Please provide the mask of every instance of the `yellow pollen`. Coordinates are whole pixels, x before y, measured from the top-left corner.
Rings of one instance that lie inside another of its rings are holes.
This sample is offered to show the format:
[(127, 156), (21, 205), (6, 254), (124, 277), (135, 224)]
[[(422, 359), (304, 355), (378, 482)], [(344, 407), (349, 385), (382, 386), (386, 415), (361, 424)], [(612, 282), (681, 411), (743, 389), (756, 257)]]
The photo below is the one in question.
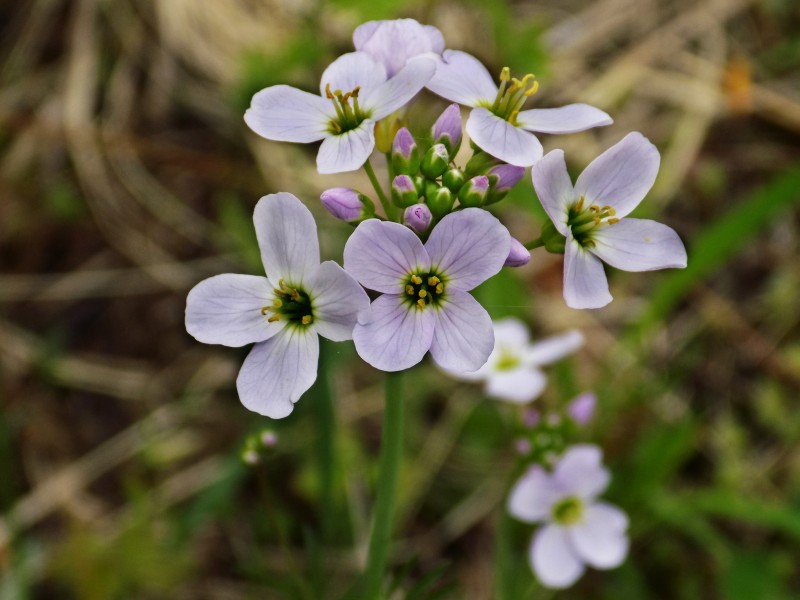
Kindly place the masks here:
[(594, 204), (590, 206), (590, 210), (593, 212), (599, 213), (601, 212), (601, 208), (596, 204)]
[(620, 219), (618, 218), (609, 218), (607, 222), (609, 223), (607, 224), (613, 224), (619, 222)]
[(514, 110), (509, 117), (508, 120), (510, 123), (515, 124), (520, 111), (518, 110)]
[(584, 203), (585, 197), (581, 196), (578, 202), (575, 206), (575, 210), (579, 212), (582, 211)]
[(535, 80), (531, 88), (524, 93), (525, 97), (530, 97), (537, 93), (537, 92), (539, 88), (539, 82)]
[(444, 289), (444, 287), (442, 283), (438, 283), (440, 284), (437, 284), (435, 290), (437, 294), (442, 294)]
[(304, 315), (301, 320), (301, 321), (303, 325), (307, 325), (311, 323), (312, 321), (312, 316), (310, 315)]
[(502, 68), (499, 79), (502, 81), (509, 81), (510, 79), (510, 68), (506, 66)]
[(613, 216), (612, 217), (616, 215), (616, 211), (613, 207), (607, 206), (605, 206), (604, 209), (608, 214), (609, 216)]
[(425, 303), (423, 299), (419, 299), (416, 303), (419, 308), (423, 308), (425, 307)]
[(271, 311), (269, 306), (264, 306), (266, 307), (262, 307), (260, 312), (262, 316), (266, 316), (267, 312)]
[(327, 100), (328, 99), (334, 99), (334, 96), (330, 89), (330, 83), (327, 83), (325, 87), (325, 92)]
[(298, 301), (300, 298), (300, 296), (297, 290), (292, 288), (290, 296), (293, 301)]
[(350, 94), (352, 98), (358, 98), (358, 95), (360, 91), (360, 86), (356, 86), (352, 91)]
[(421, 290), (420, 290), (418, 294), (420, 298), (425, 298), (427, 295), (427, 291), (423, 289)]
[(276, 308), (281, 308), (283, 304), (283, 302), (278, 298), (277, 297), (273, 303), (273, 307)]
[(407, 285), (405, 288), (406, 293), (411, 296), (413, 296), (415, 292), (413, 286), (411, 285)]
[(418, 285), (422, 284), (422, 278), (417, 275), (412, 275), (411, 280), (414, 284)]
[(440, 279), (435, 276), (433, 276), (428, 279), (428, 285), (433, 286), (435, 286), (440, 283)]
[(271, 317), (268, 320), (269, 323), (272, 323), (277, 321), (280, 320), (280, 316), (279, 315), (275, 315)]
[(600, 217), (596, 216), (593, 216), (593, 222), (596, 224), (600, 224), (601, 222), (601, 221)]

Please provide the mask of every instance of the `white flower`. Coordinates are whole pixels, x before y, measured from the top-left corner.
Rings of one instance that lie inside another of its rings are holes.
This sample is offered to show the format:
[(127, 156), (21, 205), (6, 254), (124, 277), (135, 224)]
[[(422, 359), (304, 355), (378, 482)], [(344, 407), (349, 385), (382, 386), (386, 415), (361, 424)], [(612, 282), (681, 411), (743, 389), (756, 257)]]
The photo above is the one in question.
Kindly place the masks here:
[(558, 108), (521, 110), (526, 100), (538, 90), (538, 83), (531, 74), (527, 75), (521, 80), (511, 78), (508, 68), (503, 69), (500, 76), (501, 85), (497, 86), (488, 71), (478, 59), (464, 52), (446, 49), (438, 62), (435, 75), (427, 84), (428, 89), (449, 100), (468, 106), (474, 107), (467, 122), (466, 130), (473, 142), (486, 152), (507, 163), (518, 166), (530, 166), (542, 157), (543, 151), (541, 143), (531, 132), (558, 134), (579, 132), (594, 127), (608, 125), (614, 121), (604, 112), (586, 104), (572, 104)]
[(361, 286), (337, 264), (331, 261), (320, 263), (316, 224), (309, 210), (291, 193), (279, 193), (263, 197), (255, 207), (254, 223), (267, 277), (236, 274), (216, 275), (197, 284), (188, 294), (185, 321), (187, 331), (200, 342), (236, 347), (256, 343), (244, 362), (237, 379), (237, 389), (241, 401), (248, 409), (273, 418), (283, 418), (292, 411), (293, 405), (315, 381), (319, 351), (318, 334), (334, 341), (351, 340), (358, 313), (369, 305), (369, 300)]
[(341, 56), (324, 71), (321, 81), (319, 96), (285, 85), (272, 86), (256, 93), (244, 118), (249, 127), (260, 136), (271, 140), (307, 143), (323, 140), (317, 156), (317, 168), (320, 173), (326, 174), (357, 170), (364, 164), (372, 152), (375, 145), (374, 127), (376, 122), (405, 105), (423, 88), (435, 71), (435, 62), (427, 57), (412, 58), (392, 79), (387, 78), (386, 69), (365, 52), (353, 52)]
[(570, 586), (583, 574), (586, 564), (598, 569), (611, 569), (621, 565), (627, 555), (629, 543), (627, 535), (628, 519), (624, 512), (612, 505), (595, 500), (606, 489), (610, 478), (608, 472), (601, 464), (602, 454), (598, 447), (590, 445), (575, 445), (566, 450), (550, 474), (536, 464), (514, 486), (508, 499), (508, 510), (516, 518), (529, 523), (545, 523), (534, 536), (530, 549), (529, 558), (533, 569), (542, 584), (551, 588), (565, 588)]
[(583, 345), (584, 339), (581, 332), (574, 330), (530, 344), (528, 328), (516, 318), (507, 318), (493, 322), (495, 343), (494, 348), (485, 365), (474, 373), (450, 373), (459, 378), (472, 381), (486, 381), (486, 395), (516, 403), (527, 403), (538, 397), (546, 386), (547, 378), (539, 367), (552, 363), (574, 352)]
[(641, 201), (653, 185), (659, 168), (660, 156), (654, 145), (638, 132), (633, 132), (596, 158), (581, 174), (573, 187), (561, 149), (549, 153), (532, 168), (531, 173), (534, 187), (541, 203), (559, 233), (566, 236), (564, 282), (564, 299), (571, 308), (600, 308), (612, 300), (601, 260), (614, 267), (628, 271), (646, 271), (667, 268), (684, 268), (687, 263), (686, 251), (676, 232), (667, 226), (650, 220), (625, 218)]
[(353, 36), (353, 40), (356, 50), (366, 52), (385, 67), (388, 78), (394, 77), (406, 64), (411, 59), (417, 56), (428, 53), (441, 54), (444, 49), (444, 40), (440, 31), (435, 27), (428, 25), (423, 25), (413, 19), (406, 18), (394, 20), (368, 21), (355, 29)]

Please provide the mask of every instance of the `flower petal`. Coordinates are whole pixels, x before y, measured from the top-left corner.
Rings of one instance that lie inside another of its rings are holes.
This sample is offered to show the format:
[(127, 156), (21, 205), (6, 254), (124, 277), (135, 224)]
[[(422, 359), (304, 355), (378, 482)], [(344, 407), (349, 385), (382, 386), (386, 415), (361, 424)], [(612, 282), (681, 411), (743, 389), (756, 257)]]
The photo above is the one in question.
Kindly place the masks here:
[(503, 224), (487, 211), (477, 208), (468, 208), (447, 215), (435, 226), (425, 246), (431, 261), (432, 269), (444, 276), (446, 288), (454, 287), (467, 292), (500, 271), (508, 255), (511, 242), (510, 235)]
[(254, 95), (249, 109), (245, 112), (244, 119), (248, 126), (257, 134), (267, 139), (300, 143), (308, 143), (320, 140), (329, 135), (328, 124), (336, 116), (331, 103), (316, 95), (285, 85), (276, 85), (262, 90)]
[(491, 103), (498, 93), (498, 89), (487, 69), (478, 59), (464, 52), (453, 50), (444, 50), (441, 61), (437, 61), (436, 73), (427, 85), (430, 91), (451, 101), (468, 106), (476, 106), (481, 102)]
[(320, 174), (330, 174), (353, 171), (358, 169), (367, 161), (375, 146), (374, 127), (375, 123), (370, 119), (366, 119), (356, 128), (347, 132), (327, 137), (320, 146), (317, 157), (317, 169)]
[(420, 362), (430, 347), (435, 325), (434, 311), (430, 309), (419, 309), (409, 305), (401, 295), (385, 294), (376, 299), (359, 317), (359, 322), (352, 333), (357, 351), (360, 357), (375, 368), (385, 371), (398, 371), (410, 368)]
[(264, 342), (255, 345), (245, 360), (237, 379), (237, 390), (242, 404), (250, 410), (269, 417), (277, 419), (285, 417), (292, 412), (293, 404), (309, 389), (316, 379), (319, 350), (319, 343), (317, 334), (313, 327), (302, 329), (298, 327), (286, 327), (277, 335)]
[(535, 535), (530, 551), (530, 559), (532, 567), (541, 583), (546, 587), (560, 589), (566, 588), (574, 584), (584, 572), (585, 568), (583, 563), (575, 553), (572, 547), (566, 529), (554, 524), (549, 524), (540, 529)]
[(505, 371), (495, 371), (487, 378), (486, 392), (488, 396), (520, 404), (524, 404), (535, 400), (545, 389), (547, 382), (546, 375), (537, 369), (523, 367)]
[(254, 222), (262, 259), (268, 277), (274, 288), (279, 286), (282, 279), (288, 284), (299, 286), (303, 284), (305, 277), (318, 268), (320, 262), (319, 247), (316, 224), (310, 211), (292, 194), (284, 192), (261, 197), (254, 210)]
[(575, 525), (569, 529), (569, 535), (577, 554), (588, 564), (599, 569), (609, 569), (617, 567), (623, 563), (627, 555), (629, 544), (625, 530), (627, 526), (627, 517), (622, 511), (612, 505), (598, 503), (587, 507), (583, 521)]
[(495, 347), (505, 346), (522, 349), (528, 344), (530, 337), (528, 327), (519, 319), (512, 317), (507, 317), (493, 322), (495, 337)]
[(530, 345), (525, 352), (525, 363), (531, 365), (544, 365), (549, 364), (573, 353), (581, 347), (584, 343), (584, 338), (580, 331), (576, 330), (571, 330), (563, 334), (556, 336), (550, 337)]
[[(326, 98), (326, 89), (329, 85), (331, 92), (339, 91), (346, 93), (353, 91), (356, 87), (360, 88), (360, 97), (364, 96), (386, 81), (387, 77), (385, 68), (368, 54), (364, 52), (350, 52), (342, 55), (327, 67), (322, 75), (320, 85), (320, 93), (322, 98)], [(326, 101), (332, 106), (332, 102)]]
[(383, 222), (377, 219), (370, 219), (360, 224), (347, 241), (344, 251), (344, 269), (367, 288), (385, 293), (402, 293), (405, 280), (412, 272), (426, 272), (430, 270), (430, 258), (421, 241), (410, 229), (397, 223)]
[(592, 499), (604, 491), (608, 485), (610, 478), (608, 471), (602, 466), (602, 452), (597, 446), (586, 444), (579, 444), (570, 447), (559, 460), (553, 471), (553, 479), (562, 489), (585, 499)]
[(425, 85), (432, 77), (436, 69), (435, 61), (427, 57), (418, 57), (409, 60), (401, 70), (393, 77), (377, 87), (364, 97), (363, 104), (364, 109), (370, 112), (370, 117), (377, 121), (389, 115), (409, 102)]
[(532, 165), (542, 158), (543, 150), (541, 143), (533, 134), (513, 125), (507, 121), (495, 115), (485, 108), (479, 107), (472, 110), (466, 124), (466, 130), (473, 142), (486, 152), (503, 161), (510, 164), (523, 167)]
[(281, 321), (270, 323), (261, 311), (262, 307), (272, 304), (274, 296), (273, 290), (267, 278), (248, 275), (230, 274), (222, 274), (207, 279), (197, 284), (188, 294), (185, 318), (185, 325), (188, 333), (203, 343), (237, 347), (266, 340), (280, 331), (285, 324)]
[(525, 522), (532, 523), (548, 519), (554, 504), (559, 498), (558, 493), (554, 490), (547, 472), (539, 465), (533, 465), (516, 483), (509, 494), (507, 505), (509, 513), (517, 519)]
[(609, 115), (601, 110), (589, 105), (581, 103), (576, 103), (557, 108), (537, 109), (524, 110), (519, 113), (517, 120), (521, 127), (528, 130), (542, 133), (563, 134), (578, 132), (596, 127), (609, 125), (614, 122)]
[(610, 265), (626, 271), (647, 271), (668, 268), (686, 268), (687, 258), (685, 247), (675, 231), (671, 228), (656, 221), (626, 218), (614, 224), (597, 228), (592, 238), (596, 245), (591, 252)]
[(312, 302), (315, 328), (319, 334), (334, 341), (342, 341), (352, 339), (352, 332), (357, 322), (358, 314), (369, 307), (369, 298), (364, 290), (353, 277), (333, 261), (325, 261), (307, 279), (307, 289)]
[(568, 231), (565, 253), (563, 293), (567, 306), (575, 309), (598, 308), (605, 306), (613, 299), (608, 290), (608, 283), (601, 261), (590, 252), (579, 245), (572, 237), (571, 232)]
[(550, 152), (532, 166), (531, 171), (532, 182), (540, 202), (558, 231), (563, 235), (567, 235), (567, 224), (569, 207), (576, 198), (572, 183), (568, 173), (563, 150), (558, 149)]
[(585, 196), (587, 204), (609, 205), (615, 208), (617, 218), (623, 218), (638, 205), (653, 185), (659, 169), (660, 157), (658, 150), (648, 139), (638, 132), (632, 132), (592, 161), (578, 178), (575, 185), (576, 197)]
[(494, 346), (494, 337), (491, 319), (485, 309), (468, 293), (457, 289), (448, 288), (438, 307), (424, 309), (433, 311), (437, 320), (430, 349), (433, 358), (439, 366), (447, 370), (458, 372), (474, 372), (485, 364)]
[(444, 41), (441, 33), (435, 27), (422, 25), (413, 19), (398, 19), (383, 21), (371, 21), (363, 24), (356, 28), (353, 35), (353, 40), (356, 50), (368, 53), (385, 67), (388, 77), (392, 77), (404, 67), (409, 59), (427, 52), (434, 52), (440, 55), (444, 48)]

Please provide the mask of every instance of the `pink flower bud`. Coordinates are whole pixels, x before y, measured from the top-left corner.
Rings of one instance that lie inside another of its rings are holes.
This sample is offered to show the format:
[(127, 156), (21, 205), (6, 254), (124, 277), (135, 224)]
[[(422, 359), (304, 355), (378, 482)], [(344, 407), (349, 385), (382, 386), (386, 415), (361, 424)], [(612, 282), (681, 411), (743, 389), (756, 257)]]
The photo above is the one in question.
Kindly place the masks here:
[(322, 203), (329, 212), (335, 217), (343, 221), (350, 222), (356, 222), (361, 220), (372, 214), (374, 207), (369, 199), (353, 189), (341, 187), (327, 189), (322, 193), (320, 198)]
[(462, 127), (460, 107), (456, 104), (451, 104), (442, 113), (435, 123), (432, 129), (432, 135), (434, 144), (442, 143), (446, 147), (451, 157), (455, 155), (460, 145), (462, 137)]
[(493, 189), (498, 192), (507, 192), (517, 184), (524, 176), (525, 168), (507, 164), (501, 164), (491, 168), (487, 174), (493, 182)]
[(511, 240), (511, 246), (509, 254), (503, 266), (514, 267), (518, 267), (526, 265), (531, 260), (531, 254), (518, 240), (512, 237)]
[(404, 213), (404, 223), (414, 231), (417, 233), (424, 233), (430, 226), (432, 219), (432, 215), (430, 209), (424, 204), (419, 203), (408, 207)]

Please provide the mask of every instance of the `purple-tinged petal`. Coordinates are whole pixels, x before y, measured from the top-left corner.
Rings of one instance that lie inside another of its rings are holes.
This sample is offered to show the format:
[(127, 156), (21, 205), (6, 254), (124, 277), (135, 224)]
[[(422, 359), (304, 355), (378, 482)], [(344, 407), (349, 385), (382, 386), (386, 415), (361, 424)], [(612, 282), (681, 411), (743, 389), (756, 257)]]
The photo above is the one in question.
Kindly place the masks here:
[(577, 581), (585, 571), (584, 565), (573, 549), (567, 532), (564, 528), (554, 524), (550, 524), (543, 527), (535, 534), (529, 556), (533, 570), (542, 584), (549, 588), (561, 589), (569, 587)]
[(602, 452), (597, 446), (586, 444), (580, 444), (569, 447), (559, 460), (553, 471), (553, 481), (570, 495), (574, 495), (587, 500), (592, 500), (605, 490), (610, 480), (610, 476), (607, 470), (602, 466)]
[(432, 77), (436, 69), (436, 63), (428, 57), (418, 57), (410, 60), (395, 76), (371, 90), (363, 96), (362, 105), (365, 111), (370, 111), (370, 117), (377, 121), (387, 116), (407, 104), (425, 85)]
[(509, 191), (523, 178), (525, 170), (524, 167), (520, 167), (508, 164), (501, 164), (491, 168), (487, 174), (494, 181), (493, 186), (494, 191), (501, 192), (505, 192)]
[(243, 363), (236, 382), (238, 394), (243, 405), (250, 410), (275, 419), (283, 418), (292, 412), (294, 403), (309, 389), (316, 379), (319, 350), (319, 343), (317, 334), (313, 327), (304, 328), (287, 326), (277, 335), (264, 342), (255, 345)]
[(385, 371), (399, 371), (407, 369), (420, 362), (430, 347), (434, 332), (435, 320), (434, 311), (429, 308), (421, 309), (409, 304), (402, 295), (386, 294), (376, 299), (361, 315), (353, 333), (356, 350), (362, 359), (377, 369)]
[(609, 504), (597, 503), (586, 508), (582, 521), (569, 529), (569, 535), (573, 546), (577, 554), (588, 564), (599, 569), (611, 569), (617, 567), (623, 563), (627, 555), (629, 543), (625, 530), (627, 526), (627, 517), (621, 510)]
[(265, 306), (271, 305), (274, 299), (272, 287), (266, 277), (235, 274), (222, 274), (207, 279), (197, 284), (188, 294), (185, 317), (185, 325), (188, 333), (202, 343), (217, 344), (234, 347), (267, 340), (283, 328), (285, 323), (281, 321), (269, 323), (268, 317), (262, 314), (261, 309)]
[(652, 187), (658, 172), (661, 157), (655, 146), (640, 133), (634, 131), (592, 161), (578, 178), (575, 185), (576, 197), (585, 196), (586, 204), (608, 205), (616, 209), (616, 217), (622, 218), (629, 214), (641, 201)]
[(532, 181), (536, 192), (541, 204), (545, 210), (559, 233), (566, 236), (569, 206), (577, 199), (567, 169), (563, 150), (558, 149), (548, 153), (531, 168)]
[(541, 133), (562, 134), (579, 132), (596, 127), (609, 125), (613, 123), (613, 119), (606, 113), (601, 110), (587, 104), (577, 103), (558, 108), (536, 109), (525, 110), (519, 113), (517, 120), (520, 126), (527, 130)]
[(431, 47), (431, 51), (440, 55), (444, 52), (445, 46), (445, 41), (439, 29), (430, 25), (423, 25), (429, 40)]
[(532, 165), (542, 158), (543, 150), (541, 143), (533, 134), (513, 125), (507, 121), (495, 115), (485, 108), (479, 107), (472, 110), (466, 125), (466, 130), (473, 142), (489, 154), (509, 164), (523, 167)]
[(436, 320), (432, 343), (430, 347), (431, 355), (438, 365), (448, 371), (461, 372), (475, 372), (487, 362), (494, 346), (494, 336), (491, 318), (483, 307), (469, 293), (456, 289), (448, 288), (439, 305), (433, 310)]
[(363, 212), (364, 206), (361, 199), (361, 195), (357, 191), (350, 188), (342, 187), (338, 187), (325, 190), (320, 197), (321, 202), (330, 213), (336, 218), (346, 222), (353, 222), (359, 220), (364, 216)]
[(584, 342), (584, 337), (579, 330), (571, 330), (559, 335), (550, 337), (530, 345), (525, 352), (525, 360), (526, 364), (538, 366), (546, 365), (561, 359), (573, 353), (583, 346)]
[(367, 161), (375, 146), (374, 121), (367, 119), (355, 129), (326, 138), (320, 146), (317, 157), (317, 169), (320, 174), (332, 174), (357, 170)]
[(584, 426), (588, 424), (593, 418), (597, 403), (597, 396), (592, 392), (587, 392), (578, 396), (571, 401), (567, 407), (567, 411), (570, 417), (579, 425)]
[(505, 371), (495, 371), (487, 378), (486, 392), (488, 396), (519, 404), (524, 404), (535, 400), (545, 389), (547, 382), (546, 376), (539, 370), (523, 367)]
[(452, 50), (445, 50), (441, 60), (437, 61), (436, 72), (432, 79), (427, 84), (428, 89), (434, 93), (453, 102), (469, 106), (476, 106), (482, 103), (491, 103), (496, 97), (498, 89), (491, 76), (483, 64), (476, 58), (464, 52)]
[(437, 119), (432, 128), (432, 139), (434, 144), (440, 143), (444, 143), (451, 155), (455, 155), (454, 148), (456, 151), (462, 141), (462, 124), (461, 113), (459, 105), (454, 103), (448, 106)]
[(405, 209), (403, 220), (405, 225), (409, 227), (418, 234), (424, 233), (430, 226), (432, 219), (432, 215), (429, 208), (424, 204), (415, 204)]
[(610, 303), (613, 298), (609, 292), (607, 279), (601, 261), (590, 252), (579, 245), (572, 237), (568, 230), (565, 253), (563, 294), (566, 303), (570, 308), (579, 309), (600, 308)]
[(336, 117), (333, 105), (328, 101), (316, 95), (285, 85), (276, 85), (262, 90), (254, 95), (249, 109), (245, 112), (244, 119), (248, 126), (258, 135), (271, 140), (301, 143), (308, 143), (320, 140), (329, 135), (328, 124)]
[(319, 334), (334, 341), (342, 341), (352, 339), (352, 332), (357, 322), (358, 314), (369, 306), (369, 299), (366, 293), (356, 280), (333, 261), (326, 261), (321, 264), (318, 269), (307, 278), (307, 291), (311, 299), (315, 327)]
[(275, 288), (279, 287), (282, 279), (288, 284), (302, 285), (305, 278), (319, 266), (320, 258), (316, 224), (310, 211), (292, 194), (285, 192), (263, 196), (256, 205), (253, 218), (262, 259), (269, 280)]
[(439, 54), (444, 50), (444, 40), (439, 30), (431, 26), (424, 26), (412, 19), (399, 19), (383, 21), (370, 21), (356, 28), (353, 35), (353, 42), (357, 50), (367, 53), (386, 68), (388, 77), (392, 77), (405, 66), (408, 60), (420, 54), (432, 52)]
[(425, 246), (431, 260), (432, 268), (445, 277), (446, 286), (468, 291), (500, 271), (508, 255), (511, 243), (511, 237), (506, 228), (496, 218), (486, 211), (478, 208), (467, 208), (444, 217), (434, 228)]
[(401, 224), (370, 219), (361, 223), (347, 241), (344, 251), (344, 268), (366, 288), (385, 293), (402, 293), (405, 281), (411, 273), (418, 272), (424, 273), (430, 270), (430, 258), (421, 241), (411, 230)]
[[(365, 52), (352, 52), (340, 56), (325, 69), (321, 78), (320, 91), (322, 98), (326, 98), (326, 89), (329, 85), (332, 93), (339, 91), (346, 93), (353, 91), (356, 87), (360, 88), (359, 98), (362, 98), (374, 90), (386, 81), (387, 77), (385, 68)], [(326, 100), (329, 105), (334, 106), (330, 100)]]
[(518, 520), (529, 523), (534, 523), (548, 519), (551, 513), (554, 504), (559, 498), (557, 491), (553, 487), (548, 474), (540, 465), (533, 465), (515, 484), (508, 495), (507, 507), (510, 514)]
[(630, 218), (626, 218), (613, 224), (597, 228), (593, 234), (592, 239), (596, 245), (590, 251), (608, 264), (621, 270), (638, 272), (669, 268), (686, 268), (687, 258), (685, 247), (676, 232), (669, 227), (655, 221)]
[(511, 245), (508, 257), (506, 259), (504, 266), (509, 267), (520, 267), (529, 263), (531, 258), (530, 251), (526, 249), (524, 245), (516, 239), (512, 237), (511, 240)]

